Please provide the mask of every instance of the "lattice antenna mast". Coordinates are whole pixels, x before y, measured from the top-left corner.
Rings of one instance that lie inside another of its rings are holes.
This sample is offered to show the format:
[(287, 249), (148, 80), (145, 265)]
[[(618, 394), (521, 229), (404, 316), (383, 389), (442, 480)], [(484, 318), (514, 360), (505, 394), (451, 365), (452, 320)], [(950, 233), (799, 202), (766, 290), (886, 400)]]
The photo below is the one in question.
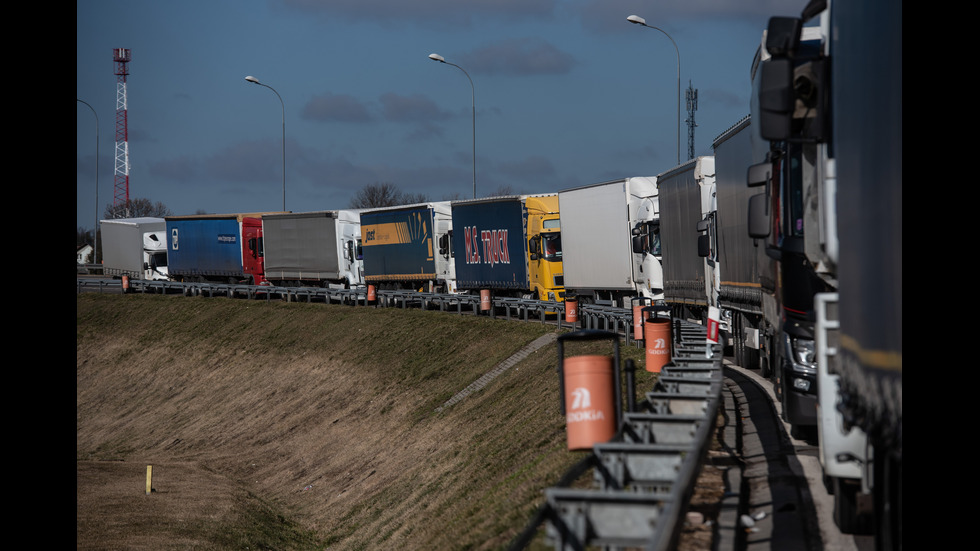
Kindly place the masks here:
[(128, 63), (132, 57), (129, 49), (118, 48), (113, 50), (113, 55), (117, 80), (116, 121), (115, 146), (115, 161), (113, 214), (115, 218), (119, 218), (122, 212), (125, 217), (129, 217), (129, 171), (130, 167), (128, 147), (127, 90)]
[(693, 159), (695, 155), (695, 127), (697, 126), (695, 122), (695, 112), (697, 109), (697, 90), (693, 88), (689, 80), (689, 87), (685, 93), (688, 116), (687, 120), (688, 130), (688, 160)]

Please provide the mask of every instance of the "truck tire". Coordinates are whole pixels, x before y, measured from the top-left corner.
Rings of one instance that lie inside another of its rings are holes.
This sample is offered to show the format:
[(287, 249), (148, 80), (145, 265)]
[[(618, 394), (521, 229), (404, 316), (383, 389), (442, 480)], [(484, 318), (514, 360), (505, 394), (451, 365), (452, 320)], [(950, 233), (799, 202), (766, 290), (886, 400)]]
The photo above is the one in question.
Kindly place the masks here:
[(759, 351), (747, 346), (745, 342), (745, 336), (746, 318), (742, 313), (736, 314), (737, 324), (737, 332), (735, 335), (736, 342), (740, 344), (740, 354), (737, 359), (741, 367), (754, 370), (759, 369)]
[(843, 534), (870, 534), (873, 530), (870, 516), (866, 514), (859, 514), (857, 504), (857, 497), (860, 492), (860, 481), (847, 482), (837, 476), (831, 479), (834, 500), (833, 511), (833, 520)]
[(875, 525), (874, 530), (876, 551), (893, 551), (902, 549), (902, 474), (901, 459), (897, 460), (885, 451), (882, 457), (874, 457), (874, 509)]
[(765, 341), (766, 345), (763, 350), (760, 350), (760, 375), (764, 378), (771, 380), (773, 375), (773, 357), (772, 359), (773, 349), (772, 342), (770, 337), (765, 337)]

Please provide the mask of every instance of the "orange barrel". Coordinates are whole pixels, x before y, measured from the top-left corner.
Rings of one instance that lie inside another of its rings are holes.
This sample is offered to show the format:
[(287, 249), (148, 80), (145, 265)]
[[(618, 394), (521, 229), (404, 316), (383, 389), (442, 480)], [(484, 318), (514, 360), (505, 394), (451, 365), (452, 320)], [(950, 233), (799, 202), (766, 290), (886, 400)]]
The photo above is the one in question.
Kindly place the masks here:
[(639, 340), (637, 337), (643, 337), (643, 317), (642, 312), (643, 306), (642, 304), (638, 304), (632, 306), (633, 313), (633, 317), (634, 339)]
[(650, 317), (644, 323), (644, 338), (646, 349), (646, 370), (650, 372), (659, 373), (664, 365), (671, 360), (671, 320), (667, 318)]
[(368, 285), (367, 292), (367, 301), (372, 302), (376, 301), (376, 289), (374, 285)]
[(566, 298), (565, 303), (565, 321), (569, 323), (577, 323), (577, 299), (573, 298)]
[(481, 293), (480, 306), (481, 311), (487, 311), (491, 309), (491, 305), (490, 290), (483, 289), (480, 293)]
[(129, 279), (128, 275), (122, 275), (121, 280), (122, 290), (124, 293), (128, 292), (129, 288)]
[(589, 450), (597, 443), (609, 442), (616, 434), (616, 421), (615, 398), (612, 357), (597, 355), (586, 355), (565, 358), (563, 366), (566, 392), (564, 397), (565, 403), (567, 438), (568, 450)]
[(645, 306), (647, 306), (651, 299), (647, 297), (634, 297), (631, 301), (632, 305), (633, 323), (633, 336), (634, 340), (640, 340), (644, 339), (643, 321), (644, 316), (643, 311)]

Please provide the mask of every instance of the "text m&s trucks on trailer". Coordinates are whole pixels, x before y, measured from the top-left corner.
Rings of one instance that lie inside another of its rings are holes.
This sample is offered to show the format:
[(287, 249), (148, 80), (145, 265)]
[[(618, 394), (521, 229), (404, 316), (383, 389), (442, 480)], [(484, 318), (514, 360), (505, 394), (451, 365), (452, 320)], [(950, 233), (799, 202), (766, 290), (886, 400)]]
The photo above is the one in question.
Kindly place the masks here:
[(561, 233), (557, 194), (508, 196), (452, 202), (452, 217), (455, 228), (452, 239), (455, 260), (457, 288), (461, 291), (492, 290), (496, 295), (551, 301), (564, 301)]

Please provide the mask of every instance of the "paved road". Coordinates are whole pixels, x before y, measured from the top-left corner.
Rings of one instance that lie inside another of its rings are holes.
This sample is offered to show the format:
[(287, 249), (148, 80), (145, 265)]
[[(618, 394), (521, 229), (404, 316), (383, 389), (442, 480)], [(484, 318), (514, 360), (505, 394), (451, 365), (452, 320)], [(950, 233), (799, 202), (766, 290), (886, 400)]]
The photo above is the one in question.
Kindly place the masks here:
[(816, 442), (793, 439), (789, 435), (789, 427), (780, 417), (780, 405), (775, 402), (771, 383), (759, 376), (758, 372), (739, 368), (726, 359), (724, 363), (727, 388), (725, 392), (726, 408), (735, 410), (742, 422), (739, 434), (741, 438), (741, 453), (744, 463), (739, 484), (743, 509), (756, 519), (752, 528), (737, 526), (726, 549), (755, 551), (818, 550), (866, 551), (875, 549), (871, 536), (857, 536), (842, 534), (833, 521), (833, 498), (824, 487)]

